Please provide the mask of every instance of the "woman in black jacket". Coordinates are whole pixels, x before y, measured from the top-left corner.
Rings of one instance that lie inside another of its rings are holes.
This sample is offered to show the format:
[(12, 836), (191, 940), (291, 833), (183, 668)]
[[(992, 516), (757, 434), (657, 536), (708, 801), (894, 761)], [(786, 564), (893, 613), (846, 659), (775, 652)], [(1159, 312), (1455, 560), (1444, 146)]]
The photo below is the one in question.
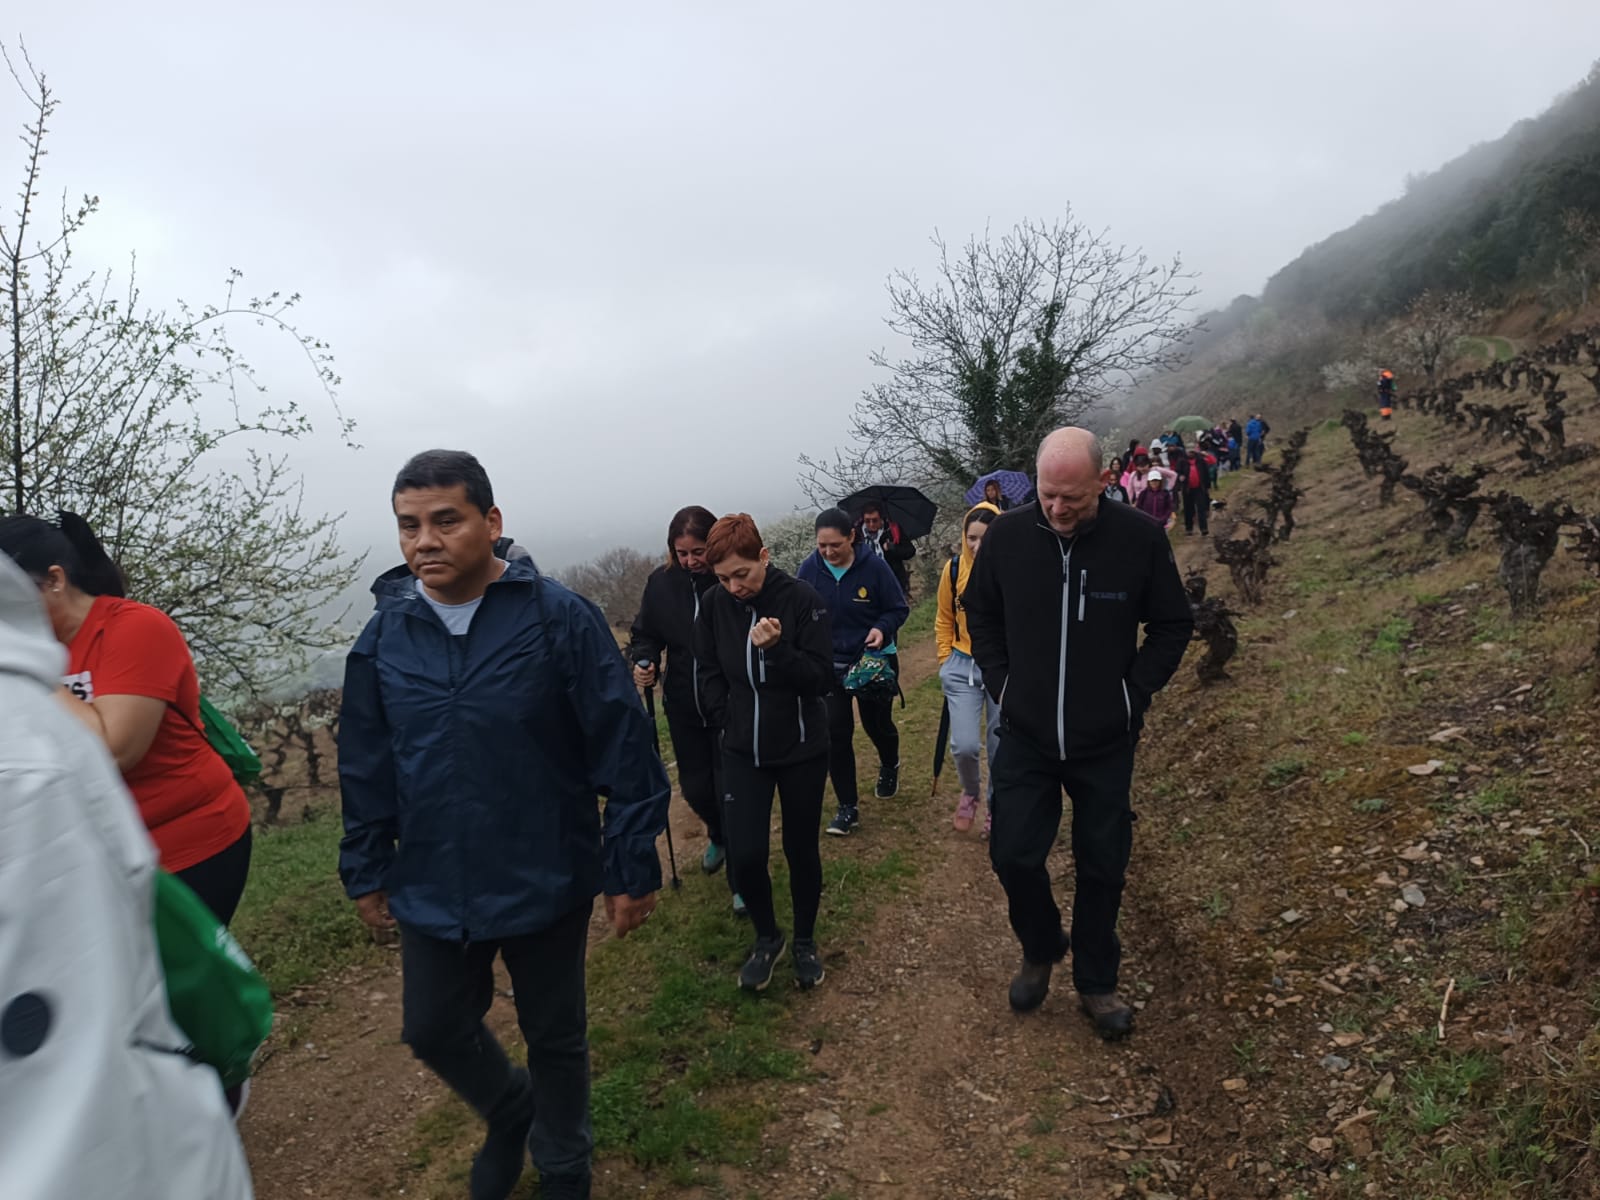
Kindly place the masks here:
[(802, 988), (814, 987), (825, 977), (813, 934), (823, 884), (818, 832), (827, 773), (828, 729), (824, 697), (834, 685), (830, 624), (825, 606), (813, 589), (772, 566), (757, 527), (746, 513), (718, 520), (706, 540), (706, 558), (722, 586), (707, 592), (694, 635), (702, 702), (709, 720), (722, 731), (725, 830), (730, 863), (758, 936), (738, 978), (741, 988), (764, 991), (788, 945), (776, 922), (768, 867), (771, 809), (775, 789), (781, 801), (783, 848), (790, 870), (793, 907), (795, 980)]
[[(708, 875), (720, 870), (726, 861), (718, 737), (701, 706), (693, 645), (694, 628), (708, 590), (717, 583), (705, 559), (706, 538), (717, 518), (702, 506), (688, 506), (673, 515), (668, 532), (669, 562), (650, 574), (631, 631), (628, 653), (636, 686), (647, 689), (661, 683), (663, 704), (677, 767), (679, 789), (692, 811), (705, 825), (709, 841), (700, 865)], [(729, 879), (736, 912), (744, 912), (731, 871)]]

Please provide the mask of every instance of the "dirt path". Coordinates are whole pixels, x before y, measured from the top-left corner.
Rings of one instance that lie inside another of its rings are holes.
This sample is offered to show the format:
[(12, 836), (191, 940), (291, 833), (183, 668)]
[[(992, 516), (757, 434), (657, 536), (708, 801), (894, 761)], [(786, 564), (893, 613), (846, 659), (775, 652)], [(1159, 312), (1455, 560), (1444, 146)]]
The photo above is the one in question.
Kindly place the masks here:
[[(260, 1200), (287, 1200), (294, 1197), (342, 1200), (403, 1194), (416, 1150), (412, 1144), (415, 1122), (448, 1094), (400, 1041), (401, 978), (397, 951), (380, 967), (343, 972), (280, 1003), (280, 1032), (253, 1082), (251, 1101), (240, 1125)], [(514, 1006), (502, 991), (488, 1021), (502, 1037), (516, 1037)], [(610, 932), (598, 907), (590, 932), (590, 947)], [(690, 834), (674, 823), (675, 838)]]
[[(1005, 993), (1018, 959), (999, 888), (977, 831), (958, 835), (949, 823), (956, 785), (950, 768), (938, 796), (901, 794), (895, 826), (876, 836), (921, 840), (914, 849), (927, 865), (910, 893), (882, 906), (867, 930), (847, 945), (827, 947), (830, 979), (796, 1018), (814, 1053), (812, 1080), (785, 1093), (764, 1142), (783, 1165), (767, 1174), (729, 1171), (738, 1191), (778, 1200), (818, 1197), (1016, 1198), (1120, 1195), (1133, 1179), (1157, 1196), (1183, 1177), (1184, 1167), (1158, 1051), (1171, 1049), (1170, 1039), (1149, 1032), (1117, 1047), (1101, 1043), (1081, 1016), (1065, 970), (1042, 1009), (1023, 1018), (1009, 1012)], [(397, 958), (381, 967), (348, 972), (298, 994), (284, 1007), (291, 1032), (263, 1066), (243, 1129), (261, 1200), (394, 1196), (416, 1177), (415, 1123), (444, 1099), (445, 1091), (399, 1041), (400, 982)], [(1126, 978), (1130, 995), (1148, 994), (1138, 907), (1130, 903)], [(680, 862), (693, 862), (704, 841), (685, 805), (672, 810)], [(908, 690), (935, 670), (932, 640), (925, 637), (902, 655)], [(502, 996), (491, 1015), (491, 1025), (514, 1037), (514, 1011)], [(1070, 877), (1070, 858), (1062, 849), (1051, 862), (1057, 880)], [(922, 755), (928, 747), (908, 741), (904, 753)], [(591, 937), (608, 936), (599, 916)]]
[[(814, 1065), (820, 1080), (790, 1102), (768, 1139), (788, 1149), (786, 1166), (759, 1181), (757, 1194), (782, 1200), (826, 1196), (980, 1198), (1117, 1195), (1137, 1158), (1140, 1172), (1183, 1173), (1167, 1113), (1171, 1097), (1137, 1041), (1113, 1047), (1101, 1042), (1078, 1011), (1068, 972), (1058, 972), (1051, 995), (1040, 1011), (1021, 1018), (1009, 1010), (1005, 994), (1019, 955), (1005, 919), (1004, 898), (977, 833), (956, 834), (948, 823), (949, 788), (943, 796), (915, 801), (944, 853), (914, 895), (885, 908), (866, 936), (847, 948), (847, 961), (808, 1017), (823, 1030)], [(1070, 869), (1064, 851), (1051, 862), (1057, 879)], [(1139, 976), (1139, 955), (1128, 955), (1129, 979)]]
[[(280, 1002), (279, 1029), (255, 1078), (241, 1130), (254, 1176), (258, 1200), (336, 1200), (403, 1195), (419, 1164), (414, 1140), (417, 1121), (448, 1095), (447, 1089), (415, 1060), (401, 1040), (401, 975), (397, 949), (384, 965), (339, 973)], [(681, 870), (697, 862), (705, 842), (703, 829), (680, 800), (672, 807), (672, 826)], [(502, 973), (501, 988), (488, 1022), (503, 1039), (518, 1039), (514, 1008)], [(590, 947), (611, 934), (599, 903), (590, 927)]]

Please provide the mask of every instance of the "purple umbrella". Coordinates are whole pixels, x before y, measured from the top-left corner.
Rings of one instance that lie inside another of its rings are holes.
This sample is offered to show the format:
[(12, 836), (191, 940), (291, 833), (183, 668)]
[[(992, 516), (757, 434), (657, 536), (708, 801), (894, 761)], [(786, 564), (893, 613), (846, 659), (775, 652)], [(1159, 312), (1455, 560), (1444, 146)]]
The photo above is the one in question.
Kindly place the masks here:
[(985, 485), (991, 481), (998, 483), (1002, 495), (1014, 504), (1020, 504), (1026, 502), (1033, 490), (1032, 482), (1024, 472), (1003, 469), (994, 471), (980, 477), (966, 492), (965, 499), (969, 505), (976, 504), (984, 498)]

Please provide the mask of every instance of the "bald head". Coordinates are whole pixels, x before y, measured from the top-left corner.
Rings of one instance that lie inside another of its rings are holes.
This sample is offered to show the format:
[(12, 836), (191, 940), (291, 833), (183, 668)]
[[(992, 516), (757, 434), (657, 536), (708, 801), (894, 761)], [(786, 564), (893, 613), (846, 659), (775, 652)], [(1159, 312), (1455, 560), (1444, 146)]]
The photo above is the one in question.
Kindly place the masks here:
[(1088, 470), (1097, 475), (1102, 468), (1103, 456), (1099, 440), (1093, 433), (1080, 427), (1064, 427), (1054, 430), (1041, 441), (1035, 465), (1040, 475), (1046, 471), (1047, 462), (1053, 468), (1065, 467), (1070, 470)]
[(1088, 430), (1076, 427), (1064, 427), (1054, 431), (1041, 442), (1037, 458), (1037, 489), (1040, 508), (1050, 525), (1059, 535), (1070, 536), (1096, 515), (1104, 480), (1103, 459), (1099, 440)]

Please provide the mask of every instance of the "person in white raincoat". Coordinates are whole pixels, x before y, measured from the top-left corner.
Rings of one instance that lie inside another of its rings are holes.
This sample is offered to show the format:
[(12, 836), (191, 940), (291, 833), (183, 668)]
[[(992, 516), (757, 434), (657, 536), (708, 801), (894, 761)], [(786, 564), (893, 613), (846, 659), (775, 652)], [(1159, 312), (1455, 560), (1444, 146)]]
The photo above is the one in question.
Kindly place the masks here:
[(216, 1073), (179, 1053), (185, 1039), (171, 1021), (153, 932), (152, 897), (155, 851), (106, 749), (56, 701), (66, 654), (50, 632), (34, 583), (0, 553), (0, 1017), (0, 1196), (8, 1200), (80, 1200), (89, 1196), (129, 1200), (251, 1200), (252, 1188), (244, 1155)]

